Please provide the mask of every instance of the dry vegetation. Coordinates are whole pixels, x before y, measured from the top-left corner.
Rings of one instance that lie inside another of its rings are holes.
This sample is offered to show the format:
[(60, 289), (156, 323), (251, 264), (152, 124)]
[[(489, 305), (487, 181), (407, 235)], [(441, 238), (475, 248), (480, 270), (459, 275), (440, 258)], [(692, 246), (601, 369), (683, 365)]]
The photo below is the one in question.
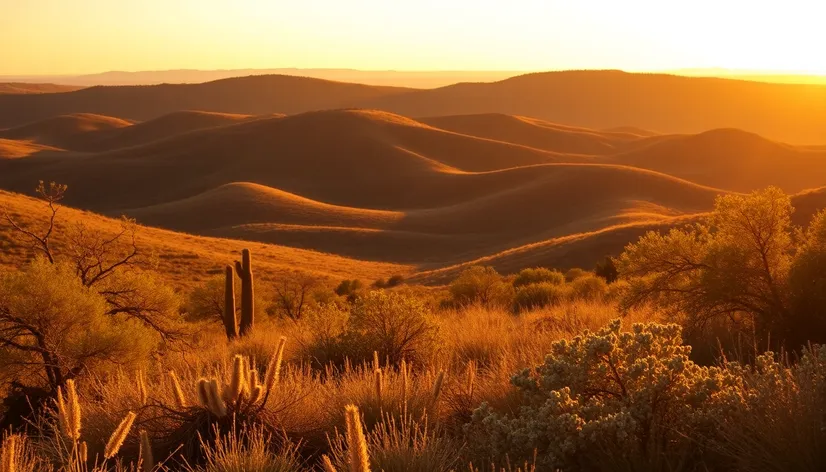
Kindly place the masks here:
[[(227, 299), (219, 279), (182, 285), (178, 295), (164, 286), (180, 279), (163, 269), (141, 268), (150, 230), (125, 223), (114, 236), (87, 215), (83, 234), (65, 223), (75, 212), (59, 206), (65, 188), (42, 186), (39, 191), (49, 204), (28, 199), (30, 214), (9, 213), (5, 233), (34, 243), (34, 261), (13, 260), (0, 276), (0, 358), (5, 365), (1, 472), (138, 470), (145, 471), (438, 471), (499, 469), (584, 471), (763, 470), (821, 470), (826, 464), (822, 451), (826, 361), (822, 347), (804, 342), (826, 339), (822, 318), (826, 213), (817, 214), (806, 230), (792, 231), (790, 198), (777, 189), (718, 198), (713, 213), (692, 226), (663, 235), (648, 233), (618, 258), (602, 261), (595, 270), (535, 268), (504, 276), (489, 266), (470, 266), (444, 287), (425, 288), (393, 276), (369, 287), (355, 276), (334, 287), (307, 276), (279, 274), (247, 280), (226, 272), (249, 298)], [(236, 271), (265, 274), (273, 257), (253, 246), (254, 257)], [(227, 264), (239, 256), (233, 247), (211, 255)], [(775, 353), (749, 348), (770, 339)], [(195, 270), (197, 261), (179, 262), (181, 271)], [(243, 329), (245, 316), (256, 321)]]

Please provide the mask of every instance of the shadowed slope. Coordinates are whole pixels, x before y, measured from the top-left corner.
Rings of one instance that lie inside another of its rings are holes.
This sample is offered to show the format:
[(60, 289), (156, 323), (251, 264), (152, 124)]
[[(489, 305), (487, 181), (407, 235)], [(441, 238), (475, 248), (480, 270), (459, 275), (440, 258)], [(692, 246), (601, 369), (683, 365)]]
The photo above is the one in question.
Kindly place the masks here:
[(411, 90), (391, 87), (380, 87), (334, 82), (318, 79), (277, 75), (232, 78), (199, 84), (168, 84), (149, 86), (98, 86), (61, 94), (17, 95), (0, 95), (0, 128), (13, 126), (45, 119), (57, 115), (86, 112), (144, 121), (182, 110), (198, 110), (255, 115), (277, 113), (293, 114), (313, 110), (337, 108), (380, 97)]
[[(0, 170), (0, 186), (22, 192), (34, 181), (44, 179), (64, 182), (76, 189), (70, 195), (71, 203), (98, 210), (107, 210), (142, 207), (192, 196), (223, 184), (242, 181), (254, 182), (333, 204), (377, 209), (430, 207), (468, 199), (461, 192), (468, 189), (450, 187), (456, 181), (450, 175), (463, 171), (484, 171), (558, 161), (590, 160), (585, 157), (559, 155), (535, 149), (442, 131), (399, 116), (376, 112), (347, 110), (310, 113), (283, 118), (262, 119), (230, 126), (193, 132), (143, 146), (69, 159), (43, 159), (19, 161)], [(494, 177), (482, 179), (506, 183), (507, 178)], [(495, 187), (477, 190), (477, 194), (497, 191)]]
[(545, 150), (565, 153), (599, 155), (611, 154), (617, 151), (618, 144), (639, 139), (639, 137), (623, 133), (601, 132), (583, 128), (560, 125), (532, 118), (492, 113), (488, 114), (444, 116), (418, 119), (422, 122), (435, 127), (464, 134), (524, 145)]
[(0, 130), (0, 137), (11, 139), (32, 141), (38, 144), (54, 146), (67, 149), (72, 149), (83, 146), (89, 140), (89, 136), (122, 128), (128, 127), (133, 124), (128, 121), (112, 117), (86, 113), (76, 113), (78, 114), (63, 115), (5, 130)]
[(716, 128), (741, 128), (775, 139), (797, 144), (818, 144), (826, 142), (826, 86), (814, 85), (776, 84), (709, 78), (694, 78), (657, 74), (633, 74), (617, 71), (566, 71), (530, 74), (492, 83), (463, 84), (378, 98), (361, 105), (410, 116), (430, 116), (487, 113), (492, 112), (535, 117), (539, 119), (597, 129), (631, 126), (671, 133), (695, 133)]
[[(71, 151), (96, 152), (111, 150), (150, 143), (154, 141), (197, 130), (233, 124), (259, 118), (254, 116), (194, 111), (182, 111), (169, 114), (146, 122), (134, 123), (112, 117), (89, 114), (80, 114), (64, 115), (6, 130), (0, 130), (0, 136), (57, 146)], [(281, 115), (271, 115), (270, 119)]]
[(802, 149), (770, 141), (758, 135), (734, 129), (718, 129), (695, 135), (683, 135), (649, 138), (650, 145), (613, 157), (608, 161), (659, 171), (704, 184), (739, 191), (748, 191), (772, 185), (778, 186), (789, 192), (795, 192), (823, 184), (826, 180), (826, 152)]
[[(293, 245), (361, 258), (375, 258), (394, 262), (451, 261), (465, 260), (529, 242), (631, 222), (664, 220), (676, 215), (708, 210), (719, 191), (653, 172), (618, 166), (575, 164), (548, 164), (487, 173), (463, 173), (445, 174), (452, 182), (449, 187), (469, 190), (461, 193), (466, 199), (460, 203), (418, 210), (386, 211), (366, 210), (329, 205), (255, 184), (231, 184), (180, 201), (127, 211), (143, 223), (208, 234)], [(485, 191), (495, 186), (497, 191)]]

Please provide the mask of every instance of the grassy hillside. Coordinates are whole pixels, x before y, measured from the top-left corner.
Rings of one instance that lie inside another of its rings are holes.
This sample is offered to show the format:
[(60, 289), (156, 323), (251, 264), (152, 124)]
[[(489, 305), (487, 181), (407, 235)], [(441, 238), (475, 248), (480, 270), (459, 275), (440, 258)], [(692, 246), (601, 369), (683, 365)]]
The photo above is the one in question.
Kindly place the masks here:
[[(408, 273), (412, 270), (412, 266), (359, 261), (339, 256), (275, 245), (197, 236), (154, 228), (144, 227), (139, 231), (137, 243), (143, 250), (152, 255), (160, 274), (168, 281), (178, 287), (190, 287), (217, 273), (222, 273), (223, 267), (238, 258), (242, 248), (251, 248), (256, 258), (257, 277), (266, 282), (271, 282), (280, 275), (301, 271), (335, 279), (359, 277), (370, 280), (391, 275)], [(58, 251), (65, 245), (67, 236), (75, 225), (81, 223), (91, 230), (104, 235), (114, 236), (121, 228), (120, 221), (83, 211), (65, 207), (59, 211), (58, 229), (53, 238), (53, 245)], [(0, 191), (0, 208), (26, 227), (37, 228), (44, 224), (47, 213), (43, 202), (23, 195)], [(33, 254), (27, 242), (20, 240), (3, 217), (0, 221), (0, 267), (18, 267)]]

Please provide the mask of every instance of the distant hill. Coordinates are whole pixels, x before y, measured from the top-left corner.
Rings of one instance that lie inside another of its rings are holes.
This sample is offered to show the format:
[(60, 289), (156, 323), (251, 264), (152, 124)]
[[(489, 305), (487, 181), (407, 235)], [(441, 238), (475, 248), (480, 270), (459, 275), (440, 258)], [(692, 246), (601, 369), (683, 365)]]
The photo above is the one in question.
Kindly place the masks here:
[(619, 152), (622, 144), (630, 140), (638, 139), (640, 136), (627, 133), (599, 132), (589, 129), (560, 125), (528, 117), (491, 113), (486, 114), (442, 116), (418, 119), (435, 127), (460, 133), (502, 141), (521, 144), (540, 149), (565, 153), (603, 155)]
[(0, 95), (0, 128), (10, 128), (62, 115), (84, 113), (106, 115), (129, 120), (145, 121), (183, 110), (200, 110), (214, 112), (256, 115), (278, 113), (291, 114), (314, 110), (341, 108), (383, 96), (405, 92), (411, 89), (371, 86), (281, 75), (269, 75), (234, 78), (199, 84), (168, 84), (149, 86), (95, 86), (72, 92), (55, 94)]
[(610, 162), (655, 170), (706, 185), (741, 191), (748, 191), (773, 185), (792, 193), (819, 186), (826, 181), (826, 151), (795, 147), (768, 140), (758, 135), (735, 129), (717, 129), (694, 135), (661, 136), (636, 143), (636, 149), (608, 158)]
[[(182, 111), (168, 114), (155, 119), (136, 123), (112, 117), (83, 113), (58, 116), (18, 127), (0, 131), (0, 138), (14, 139), (40, 144), (54, 146), (70, 151), (93, 152), (106, 151), (144, 144), (192, 131), (248, 121), (259, 118), (255, 116), (194, 111)], [(282, 115), (267, 115), (271, 118)]]
[[(0, 131), (0, 188), (27, 193), (40, 179), (68, 184), (67, 204), (113, 217), (126, 214), (147, 225), (204, 236), (252, 241), (332, 254), (348, 259), (375, 261), (422, 272), (420, 280), (439, 281), (472, 263), (489, 263), (506, 272), (537, 264), (590, 267), (607, 254), (615, 254), (646, 230), (683, 224), (710, 210), (717, 195), (732, 191), (750, 191), (774, 183), (790, 192), (821, 186), (826, 174), (826, 153), (817, 146), (797, 147), (737, 129), (717, 129), (695, 134), (653, 134), (630, 128), (603, 131), (504, 114), (456, 115), (415, 119), (378, 110), (338, 109), (287, 115), (252, 115), (182, 110), (141, 122), (88, 113), (63, 115)], [(794, 196), (798, 214), (811, 214), (826, 205), (821, 189)]]
[(329, 69), (279, 68), (272, 69), (194, 70), (190, 69), (151, 71), (112, 71), (94, 74), (53, 76), (5, 77), (0, 76), (0, 80), (15, 80), (19, 82), (49, 81), (82, 86), (109, 85), (153, 85), (165, 83), (200, 83), (236, 77), (255, 75), (285, 75), (364, 84), (368, 85), (422, 88), (434, 88), (460, 82), (486, 82), (500, 80), (525, 73), (525, 71), (407, 71), (381, 70)]
[(49, 83), (35, 83), (13, 82), (0, 82), (0, 95), (11, 94), (32, 94), (55, 93), (74, 91), (85, 87), (81, 85), (61, 85)]
[(697, 133), (716, 128), (737, 128), (760, 134), (769, 138), (794, 144), (826, 144), (826, 85), (777, 84), (713, 78), (697, 78), (658, 74), (634, 74), (617, 71), (567, 71), (530, 74), (491, 83), (457, 84), (433, 90), (424, 90), (370, 99), (359, 105), (409, 116), (430, 116), (493, 113), (528, 116), (553, 122), (596, 129), (605, 129), (629, 126), (669, 133)]

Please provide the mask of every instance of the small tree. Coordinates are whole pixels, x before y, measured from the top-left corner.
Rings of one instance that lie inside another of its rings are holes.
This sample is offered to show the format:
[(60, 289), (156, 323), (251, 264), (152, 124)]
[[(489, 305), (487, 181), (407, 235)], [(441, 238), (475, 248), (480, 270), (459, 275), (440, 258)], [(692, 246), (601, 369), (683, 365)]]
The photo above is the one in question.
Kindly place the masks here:
[(121, 315), (137, 320), (156, 331), (163, 339), (173, 341), (182, 339), (187, 332), (178, 321), (177, 309), (180, 301), (155, 275), (141, 271), (142, 262), (146, 263), (146, 258), (137, 243), (138, 226), (135, 221), (125, 218), (121, 219), (121, 228), (114, 236), (92, 228), (81, 222), (75, 223), (64, 235), (65, 243), (63, 253), (57, 253), (52, 246), (52, 238), (56, 235), (58, 214), (60, 209), (59, 202), (64, 198), (67, 187), (53, 182), (47, 186), (41, 181), (36, 189), (37, 195), (46, 203), (47, 209), (46, 225), (40, 230), (24, 227), (4, 211), (5, 220), (21, 238), (29, 242), (34, 251), (42, 255), (47, 262), (54, 264), (62, 261), (69, 265), (82, 285), (93, 290), (103, 297), (108, 306), (107, 313), (112, 316)]
[(64, 262), (50, 263), (47, 258), (39, 257), (21, 271), (0, 274), (0, 356), (5, 360), (4, 367), (21, 379), (28, 373), (40, 378), (52, 391), (86, 370), (94, 370), (101, 365), (118, 366), (134, 365), (144, 360), (153, 344), (151, 333), (140, 324), (122, 314), (112, 316), (110, 305), (103, 296), (87, 287), (76, 277), (72, 266)]
[(616, 281), (619, 275), (619, 273), (613, 258), (607, 256), (604, 261), (597, 264), (594, 271), (595, 275), (603, 278), (608, 284), (612, 283)]
[(434, 350), (438, 344), (438, 327), (432, 318), (432, 314), (422, 301), (416, 298), (392, 292), (372, 291), (357, 300), (353, 306), (349, 318), (348, 337), (361, 352), (363, 358), (367, 358), (371, 352), (378, 352), (380, 359), (386, 359), (393, 364), (399, 363), (403, 359), (410, 361), (420, 361), (425, 354)]
[(651, 231), (634, 244), (629, 245), (617, 262), (620, 275), (631, 279), (631, 286), (623, 302), (625, 308), (645, 303), (654, 303), (667, 313), (683, 321), (688, 330), (700, 330), (712, 321), (725, 319), (745, 333), (756, 332), (761, 339), (767, 339), (771, 333), (784, 333), (789, 319), (787, 280), (793, 250), (790, 217), (792, 209), (790, 198), (777, 188), (771, 188), (748, 195), (726, 195), (718, 197), (713, 214), (702, 223), (684, 230), (675, 229), (664, 235)]
[(450, 285), (449, 290), (455, 302), (461, 306), (477, 303), (488, 306), (498, 303), (504, 303), (511, 291), (508, 285), (503, 280), (501, 276), (493, 267), (479, 266), (472, 266), (461, 273)]
[(298, 320), (302, 318), (307, 308), (315, 303), (313, 296), (314, 292), (321, 286), (319, 279), (311, 275), (304, 273), (297, 273), (290, 277), (283, 277), (275, 284), (274, 293), (274, 306), (276, 310), (280, 315), (294, 320)]

